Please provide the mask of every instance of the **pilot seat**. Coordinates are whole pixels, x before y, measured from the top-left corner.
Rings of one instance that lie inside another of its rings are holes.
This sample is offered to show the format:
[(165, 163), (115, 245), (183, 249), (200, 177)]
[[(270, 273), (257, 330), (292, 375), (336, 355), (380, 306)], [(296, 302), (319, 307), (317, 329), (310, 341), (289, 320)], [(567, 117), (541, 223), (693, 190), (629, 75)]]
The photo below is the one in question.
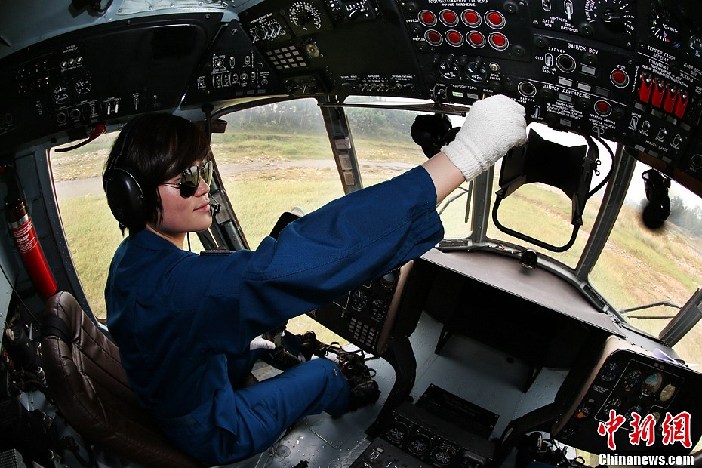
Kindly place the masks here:
[(151, 467), (196, 467), (203, 466), (175, 448), (165, 439), (154, 422), (140, 407), (136, 396), (128, 386), (125, 372), (121, 365), (118, 348), (84, 312), (76, 300), (70, 293), (61, 291), (50, 297), (47, 303), (47, 312), (42, 329), (42, 357), (50, 394), (58, 408), (70, 424), (88, 441), (123, 459)]

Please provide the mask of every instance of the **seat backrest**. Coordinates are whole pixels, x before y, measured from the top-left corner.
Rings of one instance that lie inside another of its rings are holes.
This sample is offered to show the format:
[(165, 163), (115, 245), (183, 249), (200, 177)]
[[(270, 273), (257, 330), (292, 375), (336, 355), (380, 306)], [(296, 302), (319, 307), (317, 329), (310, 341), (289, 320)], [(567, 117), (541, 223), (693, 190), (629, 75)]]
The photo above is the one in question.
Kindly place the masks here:
[(125, 372), (121, 365), (118, 348), (96, 325), (84, 312), (73, 296), (66, 292), (59, 292), (47, 300), (47, 312), (42, 329), (42, 358), (50, 393), (60, 411), (71, 425), (87, 440), (118, 456), (147, 466), (180, 467), (195, 467), (202, 466), (169, 444), (149, 415), (140, 407), (136, 395), (129, 389)]

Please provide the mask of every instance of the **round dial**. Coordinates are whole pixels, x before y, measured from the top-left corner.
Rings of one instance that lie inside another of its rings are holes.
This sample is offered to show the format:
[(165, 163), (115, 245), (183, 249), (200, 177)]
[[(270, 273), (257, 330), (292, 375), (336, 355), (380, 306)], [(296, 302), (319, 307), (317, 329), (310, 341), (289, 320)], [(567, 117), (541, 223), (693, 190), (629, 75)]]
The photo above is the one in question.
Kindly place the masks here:
[(585, 4), (585, 13), (587, 20), (591, 23), (600, 22), (611, 32), (631, 35), (634, 30), (634, 2), (631, 0), (587, 0)]
[(433, 461), (435, 466), (442, 467), (449, 466), (455, 453), (455, 449), (448, 445), (442, 444), (432, 452), (431, 457)]
[(664, 403), (670, 400), (674, 395), (677, 389), (675, 385), (671, 384), (667, 384), (661, 391), (659, 396), (659, 400)]
[(599, 376), (600, 379), (605, 382), (609, 382), (613, 381), (618, 378), (621, 372), (620, 366), (617, 362), (611, 361), (607, 361), (604, 365), (601, 370)]
[(385, 435), (391, 442), (398, 443), (402, 441), (405, 437), (408, 431), (407, 427), (403, 424), (399, 422), (389, 428)]
[(663, 375), (659, 372), (655, 372), (648, 375), (644, 380), (642, 387), (642, 393), (645, 397), (656, 393), (662, 384), (663, 380)]
[(430, 442), (428, 438), (424, 436), (420, 435), (413, 439), (408, 442), (407, 447), (410, 453), (416, 456), (420, 456), (424, 455), (430, 446)]
[(688, 41), (688, 45), (690, 52), (693, 56), (699, 60), (702, 60), (702, 38), (696, 35), (692, 35)]
[(643, 407), (639, 404), (634, 404), (629, 410), (626, 415), (630, 417), (632, 413), (636, 413), (640, 416), (643, 416)]
[(289, 10), (289, 18), (294, 25), (304, 30), (319, 30), (322, 26), (322, 22), (321, 15), (318, 9), (310, 3), (303, 1), (296, 1), (291, 6)]
[(668, 10), (663, 8), (655, 8), (651, 10), (650, 26), (649, 24), (651, 35), (661, 42), (665, 43), (677, 48), (680, 44), (680, 28), (676, 21)]
[(630, 391), (640, 383), (643, 373), (639, 370), (632, 370), (623, 376), (623, 386), (625, 391)]

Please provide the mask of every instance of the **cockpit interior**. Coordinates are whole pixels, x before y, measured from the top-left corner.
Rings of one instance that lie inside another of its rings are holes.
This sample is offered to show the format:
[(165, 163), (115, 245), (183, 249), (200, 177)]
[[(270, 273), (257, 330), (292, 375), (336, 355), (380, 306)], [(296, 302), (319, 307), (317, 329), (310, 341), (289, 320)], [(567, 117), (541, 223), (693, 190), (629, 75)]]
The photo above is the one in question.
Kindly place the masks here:
[[(198, 466), (162, 439), (131, 395), (105, 324), (104, 281), (110, 259), (122, 236), (106, 205), (99, 178), (114, 137), (129, 119), (147, 112), (170, 112), (200, 123), (210, 133), (216, 169), (209, 196), (219, 205), (209, 230), (191, 235), (192, 251), (252, 250), (286, 214), (304, 215), (331, 200), (384, 180), (423, 162), (453, 138), (472, 103), (502, 93), (524, 106), (529, 127), (528, 143), (509, 152), (497, 165), (464, 184), (439, 207), (447, 236), (426, 254), (357, 288), (288, 324), (363, 354), (381, 389), (378, 403), (335, 420), (325, 414), (304, 418), (261, 454), (230, 467), (490, 467), (702, 465), (702, 327), (702, 10), (695, 0), (69, 0), (0, 2), (0, 197), (8, 229), (0, 233), (0, 331), (0, 466)], [(262, 364), (259, 378), (279, 371)]]

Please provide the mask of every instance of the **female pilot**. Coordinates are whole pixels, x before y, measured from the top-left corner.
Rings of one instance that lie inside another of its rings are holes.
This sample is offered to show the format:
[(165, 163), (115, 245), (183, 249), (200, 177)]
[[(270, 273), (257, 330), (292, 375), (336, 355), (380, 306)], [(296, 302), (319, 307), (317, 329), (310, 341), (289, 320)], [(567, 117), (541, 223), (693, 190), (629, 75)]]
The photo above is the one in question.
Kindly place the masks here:
[(353, 288), (423, 254), (442, 239), (443, 229), (435, 206), (455, 188), (488, 168), (512, 147), (526, 140), (524, 107), (500, 94), (475, 103), (455, 139), (427, 162), (391, 180), (345, 196), (289, 224), (276, 238), (266, 237), (256, 250), (199, 255), (182, 249), (186, 233), (210, 227), (209, 184), (212, 171), (208, 139), (197, 126), (180, 117), (164, 114), (139, 115), (124, 126), (110, 153), (103, 180), (109, 204), (117, 220), (130, 231), (114, 254), (105, 291), (109, 329), (117, 342), (129, 382), (144, 407), (155, 417), (166, 436), (185, 452), (207, 464), (224, 464), (242, 460), (266, 449), (300, 417), (325, 411), (334, 417), (371, 402), (355, 399), (338, 365), (326, 359), (311, 360), (249, 387), (241, 386), (260, 350), (251, 348), (254, 338), (285, 323), (289, 319), (327, 303)]

